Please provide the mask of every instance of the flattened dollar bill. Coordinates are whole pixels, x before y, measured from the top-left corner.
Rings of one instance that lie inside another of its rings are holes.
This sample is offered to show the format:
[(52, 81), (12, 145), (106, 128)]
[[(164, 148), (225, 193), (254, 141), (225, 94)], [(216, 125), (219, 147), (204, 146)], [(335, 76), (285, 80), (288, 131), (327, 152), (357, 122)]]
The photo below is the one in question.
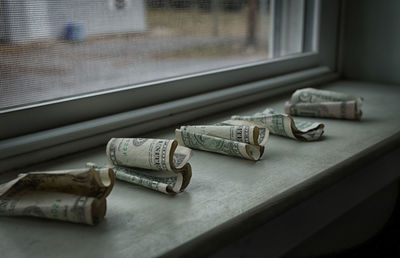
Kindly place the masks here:
[(44, 172), (36, 172), (21, 174), (15, 179), (4, 184), (0, 185), (0, 215), (7, 216), (30, 216), (67, 221), (92, 225), (96, 224), (104, 218), (106, 211), (106, 198), (112, 190), (114, 183), (114, 175), (111, 169), (107, 168), (97, 170), (87, 168), (80, 169)]
[(324, 124), (320, 123), (304, 121), (296, 121), (288, 115), (284, 114), (277, 113), (272, 109), (268, 108), (261, 113), (257, 113), (251, 116), (232, 116), (230, 120), (225, 121), (221, 124), (240, 125), (254, 125), (262, 127), (266, 127), (272, 134), (274, 134), (294, 139), (298, 139), (308, 141), (312, 141), (319, 140), (324, 132)]
[(264, 147), (267, 141), (269, 133), (268, 129), (258, 127), (253, 125), (206, 125), (199, 125), (197, 126), (183, 126), (175, 131), (177, 141), (180, 145), (195, 149), (203, 150), (213, 152), (254, 160), (259, 160), (262, 156), (264, 151)]
[[(106, 152), (112, 168), (117, 179), (135, 184), (168, 194), (175, 194), (184, 191), (191, 179), (192, 171), (190, 164), (188, 162), (192, 155), (191, 149), (179, 145), (175, 140), (157, 139), (133, 138), (112, 138), (107, 145)], [(88, 163), (87, 166), (92, 167), (98, 166), (92, 163)]]
[(320, 90), (312, 88), (307, 88), (305, 89), (296, 90), (289, 101), (285, 103), (285, 113), (296, 116), (323, 117), (344, 119), (359, 120), (361, 119), (362, 113), (361, 109), (363, 100), (361, 97), (357, 97), (342, 93), (324, 90)]

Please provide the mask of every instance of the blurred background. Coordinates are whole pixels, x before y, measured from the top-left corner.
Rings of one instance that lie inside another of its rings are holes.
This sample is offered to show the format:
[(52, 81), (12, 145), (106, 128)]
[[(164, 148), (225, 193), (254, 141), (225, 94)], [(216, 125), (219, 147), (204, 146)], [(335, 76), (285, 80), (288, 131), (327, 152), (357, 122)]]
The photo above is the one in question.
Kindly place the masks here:
[(25, 105), (107, 90), (130, 85), (261, 61), (269, 58), (268, 48), (270, 31), (270, 0), (80, 0), (58, 1), (42, 0), (28, 1), (0, 0), (0, 111)]

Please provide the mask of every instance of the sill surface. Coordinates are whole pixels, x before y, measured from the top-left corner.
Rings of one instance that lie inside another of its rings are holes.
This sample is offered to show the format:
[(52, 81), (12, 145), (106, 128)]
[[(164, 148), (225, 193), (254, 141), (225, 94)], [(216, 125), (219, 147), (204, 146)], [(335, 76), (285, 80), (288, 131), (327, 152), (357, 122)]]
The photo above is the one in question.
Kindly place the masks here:
[[(96, 257), (152, 257), (165, 255), (172, 256), (200, 256), (218, 247), (218, 237), (231, 234), (231, 238), (238, 237), (245, 232), (238, 225), (251, 221), (253, 228), (264, 223), (290, 207), (299, 203), (314, 193), (350, 174), (370, 159), (374, 159), (399, 146), (400, 138), (400, 121), (399, 112), (400, 87), (362, 82), (339, 81), (323, 87), (364, 97), (363, 117), (360, 122), (341, 120), (302, 118), (311, 121), (322, 121), (325, 125), (325, 135), (322, 141), (314, 142), (302, 142), (271, 135), (263, 158), (260, 162), (255, 162), (196, 150), (190, 162), (193, 169), (192, 181), (184, 193), (171, 197), (146, 189), (118, 181), (109, 197), (106, 219), (95, 227), (30, 218), (0, 217), (0, 249), (5, 257)], [(25, 169), (23, 171), (46, 170), (83, 167), (87, 161), (103, 164), (107, 163), (104, 148), (90, 150)], [(204, 119), (191, 122), (194, 124), (209, 124), (224, 120), (235, 114), (252, 114), (270, 106), (279, 111), (283, 110), (283, 103), (290, 96), (286, 95), (279, 98), (268, 99)], [(162, 138), (173, 138), (173, 128), (144, 136)], [(14, 177), (20, 170), (1, 175), (0, 180), (4, 181)]]

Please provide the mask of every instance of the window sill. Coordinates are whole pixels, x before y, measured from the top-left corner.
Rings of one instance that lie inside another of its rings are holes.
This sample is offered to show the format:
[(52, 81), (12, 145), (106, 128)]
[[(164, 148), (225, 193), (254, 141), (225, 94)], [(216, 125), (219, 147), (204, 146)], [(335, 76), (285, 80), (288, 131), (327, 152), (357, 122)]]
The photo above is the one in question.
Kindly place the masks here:
[[(318, 84), (336, 79), (338, 75), (331, 72), (328, 67), (321, 66), (283, 75), (236, 86), (163, 103), (86, 121), (7, 139), (0, 140), (0, 173), (9, 170), (18, 168), (105, 144), (113, 137), (128, 137), (134, 135), (138, 135), (176, 124), (183, 121), (191, 120), (221, 111), (251, 103), (267, 97), (271, 97), (302, 87)], [(10, 128), (16, 127), (8, 123), (6, 118), (3, 122)], [(26, 114), (19, 120), (24, 121), (30, 115)], [(151, 97), (143, 97), (146, 99)]]
[[(0, 247), (5, 257), (67, 257), (73, 253), (75, 257), (151, 257), (164, 255), (176, 257), (201, 256), (222, 247), (231, 241), (279, 216), (284, 216), (284, 211), (308, 199), (313, 195), (339, 182), (369, 162), (387, 154), (400, 146), (400, 117), (398, 116), (400, 91), (399, 87), (358, 82), (340, 81), (327, 85), (328, 89), (364, 96), (363, 119), (359, 122), (328, 119), (308, 119), (324, 122), (326, 127), (325, 136), (322, 141), (309, 143), (273, 136), (269, 139), (263, 159), (259, 163), (206, 152), (196, 151), (191, 161), (193, 172), (192, 180), (185, 192), (173, 197), (168, 196), (119, 181), (108, 199), (108, 212), (104, 221), (94, 228), (66, 223), (28, 218), (1, 217), (0, 222), (1, 232)], [(106, 164), (104, 147), (76, 154), (29, 168), (29, 170), (46, 170), (83, 167), (87, 160), (101, 164)], [(225, 119), (234, 114), (252, 114), (269, 106), (281, 111), (288, 95), (277, 98), (264, 100), (254, 104), (201, 120), (194, 121), (191, 123), (214, 123)], [(372, 178), (381, 178), (375, 183), (376, 188), (383, 187), (398, 178), (398, 171), (389, 172), (382, 176), (382, 171), (372, 171)], [(145, 136), (150, 137), (173, 138), (173, 128)], [(14, 177), (17, 172), (12, 172), (1, 175), (1, 180)], [(284, 229), (286, 225), (276, 225)]]

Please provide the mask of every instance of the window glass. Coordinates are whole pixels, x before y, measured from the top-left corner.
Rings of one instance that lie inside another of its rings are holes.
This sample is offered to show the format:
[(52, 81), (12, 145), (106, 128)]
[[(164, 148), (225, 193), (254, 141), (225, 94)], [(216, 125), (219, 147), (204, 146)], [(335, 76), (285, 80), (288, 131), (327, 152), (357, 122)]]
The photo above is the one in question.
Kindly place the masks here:
[[(297, 35), (302, 34), (304, 1), (292, 1), (286, 0), (284, 4), (278, 5), (272, 0), (78, 0), (23, 0), (19, 1), (7, 0), (0, 0), (0, 110), (52, 100), (168, 78), (252, 63), (302, 51), (302, 38)], [(274, 6), (280, 6), (280, 10), (292, 10), (284, 12), (293, 18), (286, 20), (281, 14), (277, 19), (273, 19)], [(274, 55), (272, 46), (274, 34), (280, 36), (277, 42), (283, 46)], [(293, 11), (302, 13), (294, 17)], [(283, 30), (281, 34), (276, 34), (276, 30)], [(278, 20), (279, 26), (273, 24)]]

